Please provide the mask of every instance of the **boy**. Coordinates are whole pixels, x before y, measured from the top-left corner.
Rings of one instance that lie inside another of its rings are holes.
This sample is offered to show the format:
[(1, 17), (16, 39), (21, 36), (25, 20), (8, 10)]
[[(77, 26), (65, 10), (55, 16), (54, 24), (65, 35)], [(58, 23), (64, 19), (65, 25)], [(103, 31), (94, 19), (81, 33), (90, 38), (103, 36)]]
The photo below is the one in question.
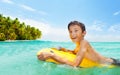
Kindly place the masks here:
[(51, 58), (63, 64), (67, 64), (75, 67), (79, 66), (79, 65), (82, 61), (82, 60), (84, 57), (96, 62), (100, 63), (101, 64), (111, 64), (120, 65), (120, 62), (118, 60), (111, 58), (107, 58), (101, 55), (94, 50), (91, 46), (88, 41), (84, 39), (85, 34), (86, 36), (86, 31), (85, 26), (84, 24), (77, 21), (73, 21), (68, 24), (68, 29), (71, 40), (76, 44), (76, 49), (75, 47), (74, 51), (68, 50), (64, 48), (60, 48), (60, 50), (61, 50), (74, 53), (75, 55), (76, 53), (76, 57), (74, 61), (72, 62), (71, 62), (64, 58), (62, 58), (53, 53), (46, 53), (44, 52), (39, 55), (38, 54), (38, 59), (43, 60), (50, 58)]

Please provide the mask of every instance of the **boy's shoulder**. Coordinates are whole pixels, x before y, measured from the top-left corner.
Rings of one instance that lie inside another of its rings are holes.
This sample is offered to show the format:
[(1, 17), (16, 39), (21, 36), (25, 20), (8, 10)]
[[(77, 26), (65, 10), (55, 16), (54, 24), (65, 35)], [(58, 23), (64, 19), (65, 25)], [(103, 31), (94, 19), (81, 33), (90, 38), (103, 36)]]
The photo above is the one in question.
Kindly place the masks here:
[(86, 40), (82, 40), (80, 45), (81, 45), (82, 48), (87, 48), (87, 51), (89, 47), (91, 47), (90, 43)]
[(81, 43), (88, 44), (90, 43), (86, 40), (82, 40)]
[(86, 47), (90, 46), (90, 43), (86, 40), (82, 40), (80, 44)]

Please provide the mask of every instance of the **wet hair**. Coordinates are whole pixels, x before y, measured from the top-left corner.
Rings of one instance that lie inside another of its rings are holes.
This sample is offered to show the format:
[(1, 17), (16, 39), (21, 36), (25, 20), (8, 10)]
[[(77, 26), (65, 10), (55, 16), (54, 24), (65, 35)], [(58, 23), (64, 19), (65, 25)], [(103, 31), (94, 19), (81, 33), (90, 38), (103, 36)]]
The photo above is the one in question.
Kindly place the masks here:
[(82, 23), (78, 21), (71, 21), (68, 25), (68, 31), (70, 27), (70, 26), (77, 25), (82, 29), (82, 32), (86, 31), (85, 25)]

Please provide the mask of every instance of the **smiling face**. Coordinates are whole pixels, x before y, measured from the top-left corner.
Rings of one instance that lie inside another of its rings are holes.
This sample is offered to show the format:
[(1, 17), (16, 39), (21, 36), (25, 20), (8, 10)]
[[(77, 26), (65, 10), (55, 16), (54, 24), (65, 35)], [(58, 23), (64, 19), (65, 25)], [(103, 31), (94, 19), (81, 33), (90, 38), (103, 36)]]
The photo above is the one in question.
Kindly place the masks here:
[(74, 43), (78, 43), (79, 42), (83, 39), (84, 39), (84, 35), (87, 33), (84, 31), (82, 33), (82, 30), (80, 26), (78, 25), (71, 25), (69, 28), (69, 34), (71, 39)]

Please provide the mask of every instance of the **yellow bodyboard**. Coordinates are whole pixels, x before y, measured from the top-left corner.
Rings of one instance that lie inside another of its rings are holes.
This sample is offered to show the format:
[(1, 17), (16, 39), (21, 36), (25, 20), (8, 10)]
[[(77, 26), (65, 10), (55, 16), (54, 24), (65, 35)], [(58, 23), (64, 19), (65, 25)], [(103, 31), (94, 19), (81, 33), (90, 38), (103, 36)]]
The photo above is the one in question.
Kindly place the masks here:
[[(36, 55), (40, 55), (41, 52), (52, 52), (57, 55), (64, 59), (65, 58), (70, 61), (74, 61), (74, 60), (76, 57), (76, 55), (68, 52), (60, 51), (55, 49), (49, 48), (44, 48), (46, 49), (42, 49), (36, 53), (38, 54)], [(100, 64), (96, 62), (90, 60), (86, 58), (83, 58), (83, 59), (80, 65), (78, 66), (83, 67), (84, 67), (84, 68), (97, 66), (98, 67), (107, 66), (109, 65), (101, 64)], [(58, 64), (60, 63), (52, 59), (48, 59), (44, 61), (49, 62), (54, 62), (54, 63)], [(111, 65), (109, 67), (111, 68), (115, 65)]]

